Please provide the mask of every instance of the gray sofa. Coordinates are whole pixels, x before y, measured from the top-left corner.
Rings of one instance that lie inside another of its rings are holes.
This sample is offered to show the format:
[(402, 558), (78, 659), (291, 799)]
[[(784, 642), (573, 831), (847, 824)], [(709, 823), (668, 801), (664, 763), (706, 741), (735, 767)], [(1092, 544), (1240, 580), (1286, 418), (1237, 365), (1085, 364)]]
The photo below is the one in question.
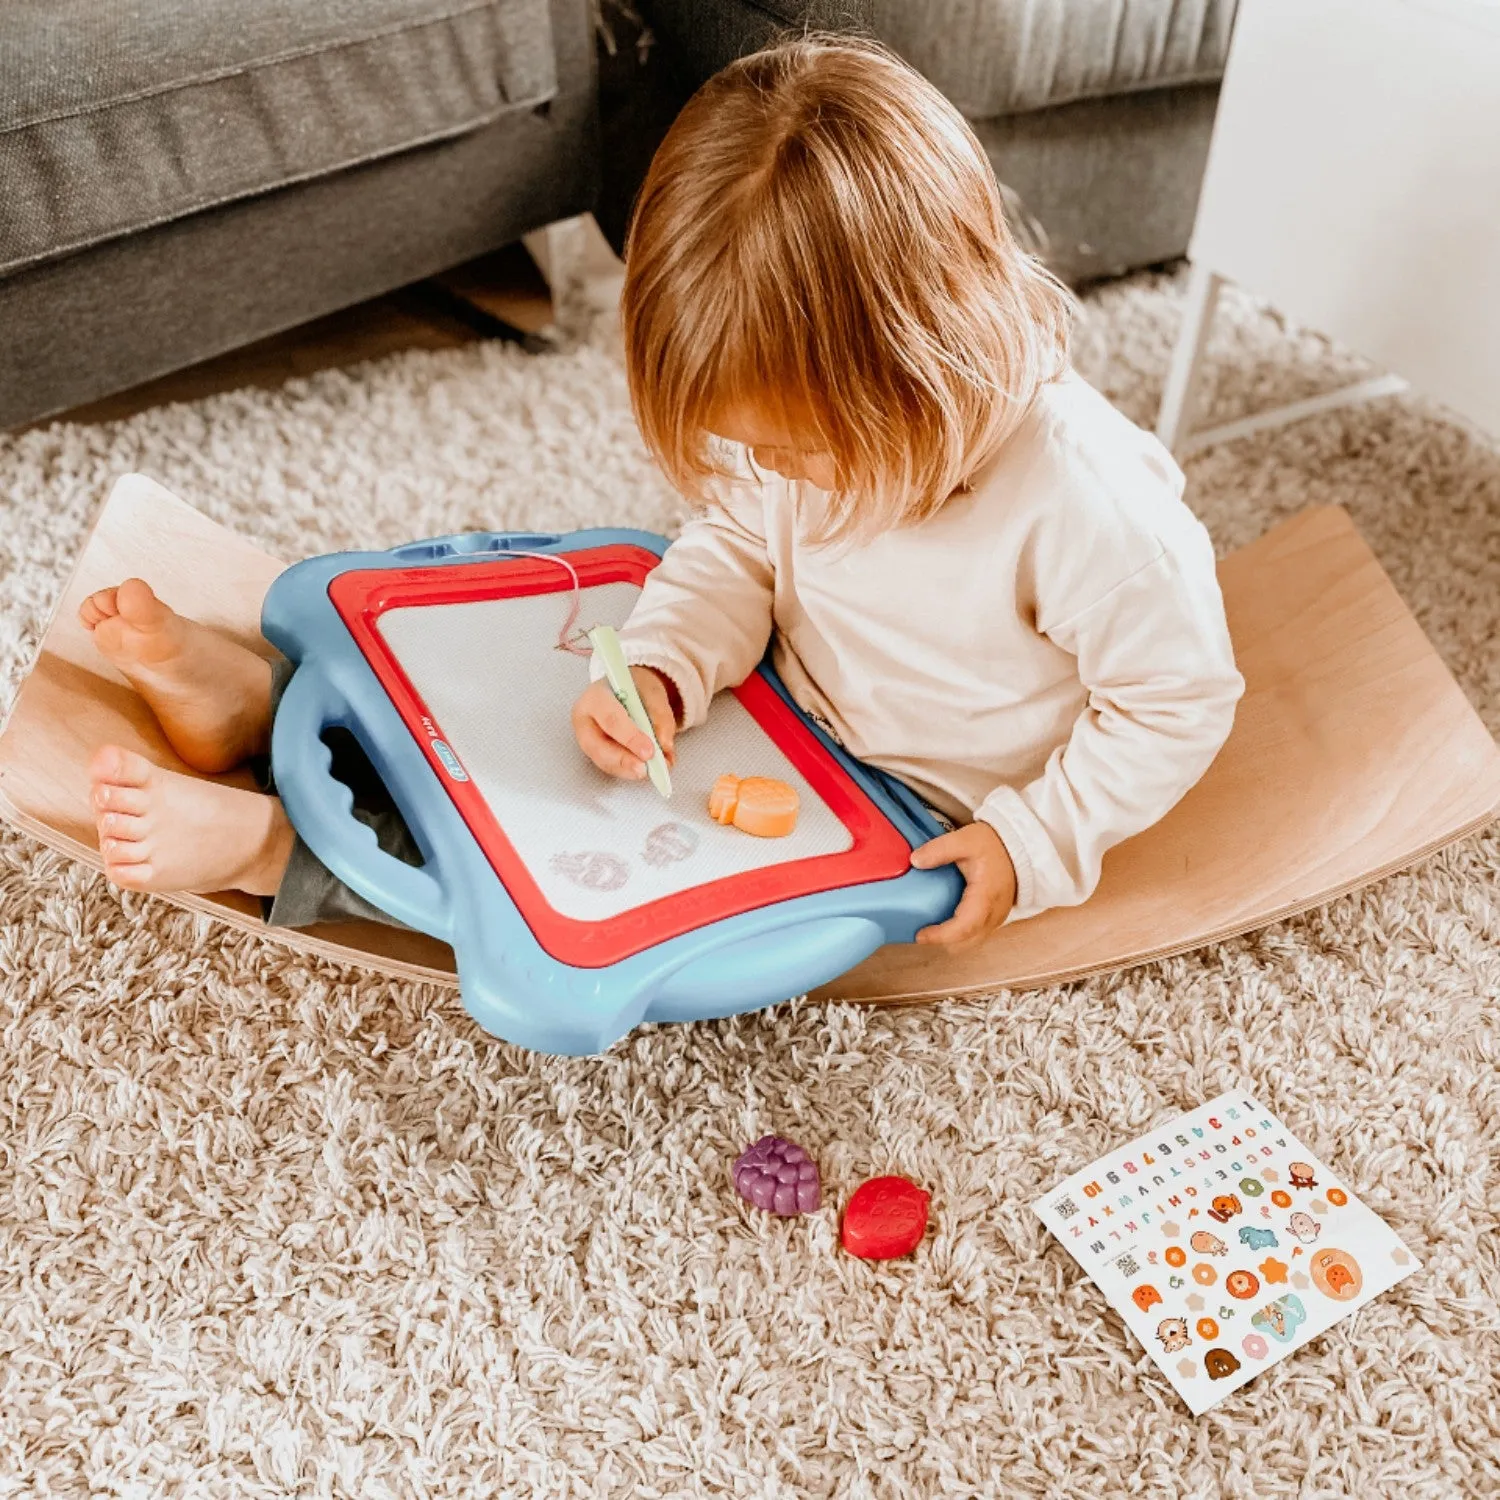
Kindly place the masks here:
[(0, 430), (78, 405), (436, 272), (592, 206), (617, 246), (649, 157), (687, 92), (733, 57), (803, 28), (872, 31), (910, 58), (966, 110), (1004, 181), (1047, 233), (1053, 264), (1077, 281), (1179, 256), (1187, 245), (1236, 0), (601, 0), (614, 36), (597, 89), (592, 0), (0, 0)]
[(593, 27), (585, 0), (75, 0), (9, 0), (0, 10), (0, 425), (11, 427), (106, 394), (436, 272), (594, 204), (598, 167)]
[[(683, 95), (734, 56), (780, 35), (808, 28), (863, 31), (881, 38), (920, 69), (964, 110), (992, 159), (999, 177), (1047, 234), (1049, 261), (1070, 280), (1084, 281), (1181, 256), (1188, 242), (1237, 0), (641, 0), (640, 8)], [(628, 190), (606, 176), (606, 209), (614, 209), (605, 228), (617, 232)]]

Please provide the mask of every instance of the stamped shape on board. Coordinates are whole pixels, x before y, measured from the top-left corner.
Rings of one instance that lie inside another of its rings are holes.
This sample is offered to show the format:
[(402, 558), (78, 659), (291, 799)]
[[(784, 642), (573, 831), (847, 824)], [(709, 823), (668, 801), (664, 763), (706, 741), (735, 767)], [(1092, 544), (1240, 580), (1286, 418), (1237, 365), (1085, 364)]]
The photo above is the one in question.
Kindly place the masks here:
[(1231, 1351), (1216, 1347), (1208, 1351), (1204, 1358), (1205, 1368), (1211, 1381), (1229, 1377), (1241, 1368), (1239, 1360)]
[(1189, 1359), (1182, 1359), (1176, 1366), (1177, 1372), (1182, 1379), (1187, 1380), (1193, 1379), (1197, 1373), (1197, 1366), (1195, 1362)]
[(890, 1259), (904, 1256), (916, 1248), (926, 1232), (930, 1194), (903, 1177), (892, 1175), (868, 1180), (857, 1188), (846, 1206), (841, 1233), (842, 1244), (848, 1253), (862, 1259)]
[(1266, 1341), (1260, 1334), (1247, 1334), (1242, 1341), (1242, 1349), (1249, 1358), (1256, 1360), (1264, 1359), (1269, 1352), (1269, 1346)]
[(1303, 1245), (1314, 1243), (1322, 1232), (1322, 1226), (1307, 1213), (1297, 1212), (1291, 1215), (1287, 1224), (1287, 1231)]
[(1240, 1300), (1247, 1300), (1255, 1296), (1260, 1291), (1260, 1282), (1254, 1274), (1246, 1270), (1236, 1270), (1229, 1273), (1225, 1281), (1225, 1287), (1230, 1296)]
[(577, 853), (562, 853), (552, 856), (551, 867), (554, 872), (584, 888), (596, 891), (613, 891), (622, 888), (629, 880), (629, 866), (625, 861), (612, 854), (593, 851)]
[(1161, 1304), (1163, 1300), (1160, 1294), (1155, 1287), (1146, 1282), (1134, 1289), (1132, 1293), (1132, 1299), (1137, 1307), (1144, 1312), (1148, 1312), (1153, 1306)]
[(1196, 1254), (1212, 1256), (1222, 1256), (1227, 1254), (1227, 1244), (1209, 1231), (1198, 1231), (1193, 1234), (1190, 1241), (1191, 1248)]
[(1249, 1225), (1239, 1227), (1238, 1237), (1242, 1245), (1247, 1249), (1253, 1251), (1264, 1249), (1276, 1248), (1278, 1244), (1277, 1236), (1273, 1231)]
[(1214, 1267), (1205, 1262), (1200, 1262), (1194, 1265), (1192, 1273), (1194, 1281), (1201, 1285), (1206, 1286), (1213, 1285), (1217, 1279), (1217, 1273)]
[(1310, 1163), (1295, 1161), (1289, 1164), (1288, 1172), (1291, 1186), (1295, 1189), (1311, 1189), (1317, 1186), (1314, 1176), (1314, 1170)]
[(1171, 1353), (1187, 1347), (1191, 1341), (1188, 1334), (1186, 1320), (1180, 1317), (1164, 1319), (1157, 1327), (1156, 1335), (1162, 1344), (1164, 1353)]
[(641, 856), (647, 864), (657, 868), (662, 868), (690, 857), (696, 852), (699, 844), (699, 833), (689, 825), (678, 822), (666, 822), (656, 827), (647, 835)]
[(1199, 1337), (1206, 1341), (1210, 1341), (1218, 1336), (1220, 1326), (1212, 1317), (1203, 1317), (1198, 1320), (1195, 1326)]
[(1314, 1284), (1331, 1299), (1343, 1302), (1351, 1301), (1359, 1295), (1363, 1284), (1362, 1274), (1356, 1259), (1346, 1251), (1326, 1247), (1314, 1253), (1309, 1268)]
[(1265, 1190), (1261, 1181), (1253, 1177), (1242, 1178), (1239, 1184), (1240, 1190), (1248, 1197), (1254, 1198), (1262, 1195)]
[(1279, 1344), (1287, 1344), (1294, 1340), (1297, 1330), (1307, 1319), (1306, 1309), (1300, 1298), (1294, 1294), (1286, 1294), (1258, 1309), (1251, 1317), (1252, 1326)]
[(1348, 1194), (1338, 1187), (1329, 1187), (1326, 1194), (1328, 1202), (1335, 1207), (1341, 1207), (1346, 1205), (1348, 1201)]
[(1268, 1284), (1286, 1283), (1288, 1275), (1289, 1266), (1275, 1257), (1269, 1257), (1258, 1266), (1260, 1274)]

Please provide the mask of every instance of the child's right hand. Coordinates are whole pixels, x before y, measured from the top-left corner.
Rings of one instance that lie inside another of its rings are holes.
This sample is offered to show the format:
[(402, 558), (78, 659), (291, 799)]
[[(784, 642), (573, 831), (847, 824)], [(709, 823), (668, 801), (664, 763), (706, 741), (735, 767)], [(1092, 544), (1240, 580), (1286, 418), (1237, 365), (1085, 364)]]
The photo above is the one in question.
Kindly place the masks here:
[[(649, 738), (633, 724), (606, 681), (602, 679), (593, 682), (573, 707), (572, 722), (577, 740), (585, 755), (602, 771), (623, 779), (641, 779), (647, 775), (647, 763), (655, 752)], [(666, 680), (651, 668), (636, 666), (631, 669), (635, 684), (669, 766), (675, 764), (674, 744), (676, 721)]]

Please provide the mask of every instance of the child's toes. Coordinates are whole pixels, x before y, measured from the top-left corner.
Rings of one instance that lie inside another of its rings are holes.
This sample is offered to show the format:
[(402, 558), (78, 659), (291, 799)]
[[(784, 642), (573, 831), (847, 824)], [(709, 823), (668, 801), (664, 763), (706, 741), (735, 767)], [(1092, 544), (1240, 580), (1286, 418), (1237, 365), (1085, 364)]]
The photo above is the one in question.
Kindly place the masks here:
[(116, 825), (110, 828), (105, 827), (106, 819), (101, 819), (99, 829), (99, 850), (111, 879), (115, 870), (135, 867), (149, 863), (151, 852), (148, 839), (139, 819), (121, 820), (126, 826)]
[(96, 784), (107, 783), (122, 787), (147, 788), (154, 768), (153, 764), (140, 754), (112, 745), (106, 745), (96, 752), (89, 764), (90, 779)]
[(129, 843), (142, 844), (147, 837), (148, 827), (147, 821), (143, 816), (112, 812), (99, 815), (96, 821), (97, 830), (102, 844), (106, 841), (122, 844)]
[(130, 625), (139, 629), (153, 629), (163, 624), (171, 615), (170, 609), (156, 597), (149, 584), (138, 578), (132, 578), (119, 585), (115, 592), (119, 614)]
[(141, 815), (149, 809), (150, 795), (143, 787), (122, 785), (112, 781), (98, 781), (94, 786), (92, 794), (92, 805), (96, 814), (117, 813)]
[(133, 863), (117, 862), (106, 852), (104, 873), (107, 879), (117, 886), (126, 889), (143, 891), (151, 889), (153, 867), (148, 860), (143, 859)]
[(80, 618), (87, 628), (92, 629), (105, 619), (112, 617), (118, 612), (117, 597), (117, 589), (112, 587), (94, 593), (87, 598), (80, 607)]

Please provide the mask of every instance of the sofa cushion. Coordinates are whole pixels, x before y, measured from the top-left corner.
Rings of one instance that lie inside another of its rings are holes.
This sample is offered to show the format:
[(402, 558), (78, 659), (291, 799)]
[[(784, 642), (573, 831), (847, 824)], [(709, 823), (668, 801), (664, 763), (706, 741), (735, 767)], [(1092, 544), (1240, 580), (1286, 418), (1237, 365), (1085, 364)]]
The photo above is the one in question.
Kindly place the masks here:
[(0, 55), (6, 62), (0, 109), (0, 274), (228, 201), (468, 131), (510, 109), (535, 106), (556, 92), (548, 0), (68, 0), (7, 0), (0, 4)]
[(880, 36), (924, 73), (972, 119), (984, 119), (1124, 92), (1215, 81), (1222, 75), (1237, 0), (925, 0), (877, 0), (875, 25)]

